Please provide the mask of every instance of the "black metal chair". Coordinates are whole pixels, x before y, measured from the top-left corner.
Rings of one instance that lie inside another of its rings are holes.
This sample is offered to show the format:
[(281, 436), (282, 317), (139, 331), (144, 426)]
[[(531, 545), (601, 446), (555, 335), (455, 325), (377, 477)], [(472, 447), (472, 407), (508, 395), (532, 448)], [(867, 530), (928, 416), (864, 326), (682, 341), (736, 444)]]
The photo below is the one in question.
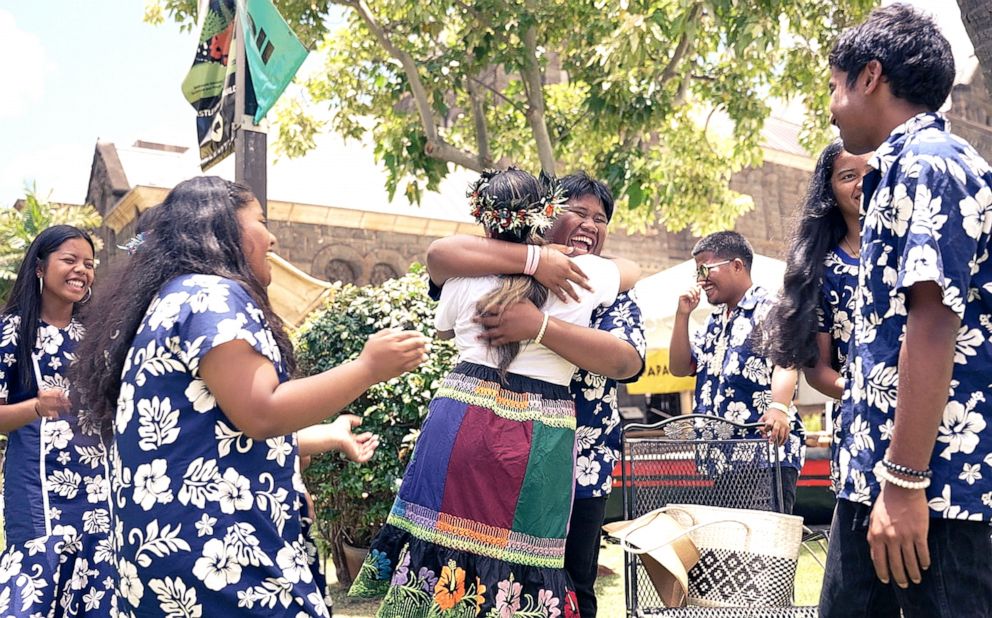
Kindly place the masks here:
[[(703, 415), (684, 415), (652, 424), (629, 424), (622, 429), (622, 491), (625, 519), (633, 519), (669, 504), (693, 504), (734, 508), (777, 511), (783, 503), (781, 473), (778, 450), (759, 434), (760, 424), (740, 424), (718, 417)], [(637, 556), (626, 554), (625, 559), (625, 593), (628, 617), (639, 618), (765, 616), (816, 617), (816, 607), (738, 608), (665, 608)]]

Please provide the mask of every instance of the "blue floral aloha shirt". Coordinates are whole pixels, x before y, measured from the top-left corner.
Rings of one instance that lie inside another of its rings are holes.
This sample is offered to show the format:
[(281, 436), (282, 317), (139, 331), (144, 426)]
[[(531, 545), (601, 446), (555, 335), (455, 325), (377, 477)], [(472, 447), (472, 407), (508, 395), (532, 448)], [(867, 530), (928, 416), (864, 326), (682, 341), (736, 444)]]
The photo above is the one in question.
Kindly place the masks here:
[[(828, 253), (824, 261), (824, 271), (821, 281), (821, 301), (817, 310), (819, 332), (830, 334), (832, 349), (833, 367), (843, 375), (845, 374), (854, 327), (855, 303), (855, 291), (858, 285), (859, 259), (848, 255), (842, 248), (837, 247)], [(840, 440), (840, 401), (835, 401), (832, 410), (832, 452), (839, 448)], [(835, 493), (839, 492), (840, 484), (840, 477), (837, 463), (832, 459), (830, 469), (831, 482)]]
[(117, 576), (116, 603), (121, 616), (214, 616), (271, 615), (299, 617), (328, 616), (327, 605), (314, 569), (315, 551), (304, 535), (300, 514), (304, 494), (295, 433), (257, 441), (248, 437), (229, 420), (199, 374), (199, 363), (212, 348), (241, 339), (272, 363), (282, 381), (288, 378), (277, 344), (260, 308), (237, 282), (216, 276), (182, 275), (166, 283), (149, 306), (135, 336), (125, 362), (114, 426), (114, 444), (111, 450), (112, 540)]
[[(110, 551), (110, 508), (106, 450), (93, 417), (76, 409), (60, 414), (58, 419), (36, 419), (8, 433), (3, 479), (5, 550), (0, 557), (0, 616), (57, 616), (102, 618), (110, 615), (114, 571)], [(11, 405), (37, 397), (38, 388), (61, 389), (72, 398), (72, 386), (68, 379), (70, 366), (76, 357), (75, 350), (84, 335), (84, 327), (74, 319), (63, 329), (39, 320), (30, 366), (22, 366), (17, 357), (20, 317), (6, 314), (0, 318), (0, 397)], [(35, 375), (30, 387), (25, 387), (20, 381), (25, 372)]]
[(992, 227), (992, 168), (966, 141), (948, 133), (941, 114), (926, 113), (917, 115), (894, 130), (868, 163), (873, 170), (864, 178), (861, 261), (848, 384), (841, 411), (841, 444), (835, 455), (843, 483), (839, 497), (870, 505), (878, 495), (879, 485), (871, 470), (887, 449), (893, 430), (898, 382), (898, 358), (907, 323), (906, 290), (918, 282), (937, 282), (943, 290), (943, 303), (962, 319), (957, 339), (950, 394), (938, 432), (930, 464), (934, 476), (926, 494), (932, 517), (955, 519), (992, 520), (992, 390), (992, 265), (989, 240)]
[[(577, 449), (575, 499), (600, 497), (609, 495), (612, 489), (612, 472), (619, 458), (620, 450), (620, 418), (617, 401), (617, 381), (579, 368), (571, 379), (570, 390), (575, 400), (577, 417), (576, 444)], [(635, 375), (621, 382), (632, 382), (638, 379), (644, 369), (646, 346), (641, 313), (634, 291), (618, 294), (616, 301), (610, 307), (598, 307), (593, 314), (590, 327), (608, 332), (619, 339), (628, 343), (636, 349), (642, 361), (641, 370)]]
[[(693, 334), (691, 341), (692, 360), (696, 363), (695, 413), (719, 416), (738, 423), (756, 423), (765, 412), (772, 399), (771, 392), (772, 362), (754, 349), (752, 334), (771, 309), (772, 299), (766, 290), (759, 286), (751, 286), (728, 317), (725, 304), (717, 306), (703, 329)], [(801, 470), (805, 457), (805, 432), (800, 418), (794, 406), (789, 406), (790, 436), (779, 450), (779, 458), (783, 465)]]
[(817, 311), (818, 317), (819, 332), (829, 333), (836, 356), (835, 369), (840, 371), (846, 366), (849, 353), (849, 346), (854, 327), (855, 299), (855, 291), (858, 281), (859, 259), (851, 256), (838, 247), (828, 253), (824, 261), (824, 271), (821, 281), (821, 301)]

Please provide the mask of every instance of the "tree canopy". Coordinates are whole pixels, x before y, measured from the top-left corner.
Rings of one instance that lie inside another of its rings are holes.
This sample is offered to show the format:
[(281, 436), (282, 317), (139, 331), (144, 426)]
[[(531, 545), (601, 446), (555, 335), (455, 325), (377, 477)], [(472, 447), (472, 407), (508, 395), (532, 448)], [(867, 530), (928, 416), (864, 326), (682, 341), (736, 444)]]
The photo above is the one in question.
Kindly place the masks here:
[[(841, 30), (865, 17), (874, 0), (543, 0), (337, 0), (276, 0), (276, 5), (305, 42), (312, 42), (323, 58), (324, 69), (304, 79), (306, 98), (286, 97), (276, 114), (277, 149), (292, 156), (307, 152), (320, 132), (330, 130), (349, 138), (370, 138), (378, 161), (386, 167), (389, 194), (400, 190), (415, 203), (425, 188), (436, 189), (453, 164), (476, 170), (509, 164), (564, 173), (581, 168), (608, 182), (618, 197), (618, 220), (634, 230), (661, 222), (673, 232), (689, 227), (696, 233), (730, 227), (739, 215), (753, 207), (750, 199), (728, 188), (732, 173), (761, 163), (761, 130), (774, 101), (799, 100), (809, 110), (800, 141), (813, 152), (827, 139), (827, 52)], [(146, 16), (151, 22), (172, 19), (189, 28), (195, 20), (196, 0), (150, 0)]]

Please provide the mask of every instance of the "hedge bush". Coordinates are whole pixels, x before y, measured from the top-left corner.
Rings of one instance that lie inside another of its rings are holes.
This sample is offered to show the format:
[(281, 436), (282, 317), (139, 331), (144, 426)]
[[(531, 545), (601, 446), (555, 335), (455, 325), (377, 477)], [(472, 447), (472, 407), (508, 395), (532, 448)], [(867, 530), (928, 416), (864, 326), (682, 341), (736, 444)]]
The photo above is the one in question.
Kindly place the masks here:
[[(372, 461), (362, 465), (351, 463), (335, 452), (315, 457), (303, 476), (316, 506), (316, 532), (332, 553), (339, 581), (350, 583), (344, 560), (342, 542), (366, 547), (385, 521), (417, 438), (432, 395), (452, 366), (456, 356), (453, 343), (434, 339), (428, 361), (417, 370), (372, 387), (344, 411), (364, 418), (362, 429), (380, 434), (381, 443)], [(296, 347), (301, 374), (312, 375), (356, 358), (370, 335), (383, 328), (398, 327), (418, 330), (431, 338), (434, 334), (433, 322), (435, 303), (429, 299), (426, 270), (416, 263), (404, 277), (387, 281), (380, 286), (338, 285), (329, 301), (311, 315), (296, 333)]]

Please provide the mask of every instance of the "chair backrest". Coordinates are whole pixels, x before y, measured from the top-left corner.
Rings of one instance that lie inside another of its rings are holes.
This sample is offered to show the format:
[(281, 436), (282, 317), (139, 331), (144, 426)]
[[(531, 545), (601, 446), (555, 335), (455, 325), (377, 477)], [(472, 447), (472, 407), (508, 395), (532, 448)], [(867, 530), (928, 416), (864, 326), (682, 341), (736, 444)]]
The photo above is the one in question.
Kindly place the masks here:
[[(631, 424), (622, 429), (622, 491), (625, 519), (632, 519), (671, 503), (704, 505), (762, 510), (777, 510), (783, 502), (778, 450), (759, 433), (760, 424), (740, 424), (718, 417), (703, 415), (687, 415), (669, 419), (650, 425)], [(638, 558), (628, 554), (625, 558), (627, 609), (630, 615), (664, 607)]]

